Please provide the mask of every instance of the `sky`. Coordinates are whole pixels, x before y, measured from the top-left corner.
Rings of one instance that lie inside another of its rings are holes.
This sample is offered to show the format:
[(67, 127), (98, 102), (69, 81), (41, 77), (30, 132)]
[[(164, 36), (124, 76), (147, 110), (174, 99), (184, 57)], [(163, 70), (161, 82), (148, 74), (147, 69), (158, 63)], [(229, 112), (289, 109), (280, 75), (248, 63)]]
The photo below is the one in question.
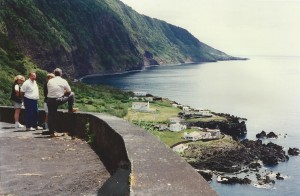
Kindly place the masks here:
[(120, 0), (139, 13), (168, 22), (169, 23), (186, 29), (201, 41), (230, 55), (269, 55), (292, 56), (300, 56), (300, 0)]

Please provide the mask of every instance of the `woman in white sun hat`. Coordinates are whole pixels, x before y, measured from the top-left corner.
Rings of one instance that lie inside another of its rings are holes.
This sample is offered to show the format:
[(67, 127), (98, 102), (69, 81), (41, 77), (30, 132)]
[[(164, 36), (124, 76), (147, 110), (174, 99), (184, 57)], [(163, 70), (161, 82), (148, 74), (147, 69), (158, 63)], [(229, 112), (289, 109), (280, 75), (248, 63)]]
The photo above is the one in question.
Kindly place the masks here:
[(21, 124), (19, 122), (19, 117), (21, 109), (23, 106), (23, 99), (22, 95), (20, 91), (22, 85), (25, 80), (25, 77), (21, 75), (17, 75), (14, 79), (14, 82), (12, 86), (11, 95), (11, 100), (13, 100), (14, 104), (15, 111), (14, 115), (15, 123), (15, 128), (22, 128), (25, 126)]

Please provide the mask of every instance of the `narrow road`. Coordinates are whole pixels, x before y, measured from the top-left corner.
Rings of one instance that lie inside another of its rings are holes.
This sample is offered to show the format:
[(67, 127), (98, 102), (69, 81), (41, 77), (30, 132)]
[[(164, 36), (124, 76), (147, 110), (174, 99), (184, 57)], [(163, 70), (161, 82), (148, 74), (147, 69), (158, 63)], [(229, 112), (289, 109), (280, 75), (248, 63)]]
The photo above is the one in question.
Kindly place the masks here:
[(0, 195), (97, 195), (103, 185), (110, 177), (110, 175), (97, 155), (85, 141), (67, 136), (66, 134), (58, 137), (52, 137), (41, 135), (41, 131), (37, 131), (25, 132), (25, 128), (19, 129), (15, 129), (13, 124), (0, 122)]

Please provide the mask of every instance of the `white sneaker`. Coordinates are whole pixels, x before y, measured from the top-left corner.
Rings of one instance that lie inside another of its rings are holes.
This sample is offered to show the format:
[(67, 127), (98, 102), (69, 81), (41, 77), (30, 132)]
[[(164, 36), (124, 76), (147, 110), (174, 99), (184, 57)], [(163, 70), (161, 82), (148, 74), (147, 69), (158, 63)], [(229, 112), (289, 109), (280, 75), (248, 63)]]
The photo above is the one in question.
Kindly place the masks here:
[(32, 127), (30, 127), (29, 131), (35, 131), (36, 129)]
[(15, 124), (15, 128), (23, 128), (25, 126), (23, 125), (18, 122)]
[(38, 126), (37, 125), (36, 130), (43, 130), (43, 127)]

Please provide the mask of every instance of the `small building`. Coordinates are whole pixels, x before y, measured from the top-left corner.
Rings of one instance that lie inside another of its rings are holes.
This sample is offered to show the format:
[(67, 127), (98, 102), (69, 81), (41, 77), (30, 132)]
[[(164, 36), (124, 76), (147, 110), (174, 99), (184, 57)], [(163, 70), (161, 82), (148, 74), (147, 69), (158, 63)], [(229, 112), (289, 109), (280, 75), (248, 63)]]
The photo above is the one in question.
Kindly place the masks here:
[(202, 131), (210, 133), (211, 137), (216, 138), (220, 138), (221, 136), (221, 131), (218, 129), (205, 129)]
[(202, 137), (200, 133), (201, 132), (195, 131), (190, 133), (184, 132), (184, 138), (185, 140), (196, 141), (201, 139)]
[(172, 103), (172, 107), (173, 107), (177, 108), (178, 106), (178, 104), (176, 103)]
[(196, 109), (195, 112), (195, 114), (203, 116), (212, 116), (209, 110), (205, 109)]
[(184, 111), (190, 111), (190, 107), (188, 106), (183, 106), (182, 109)]
[(145, 97), (144, 100), (149, 102), (153, 102), (153, 97), (148, 96), (150, 97)]
[(169, 129), (170, 131), (179, 132), (186, 129), (187, 128), (186, 125), (183, 125), (179, 123), (174, 123), (169, 125)]

